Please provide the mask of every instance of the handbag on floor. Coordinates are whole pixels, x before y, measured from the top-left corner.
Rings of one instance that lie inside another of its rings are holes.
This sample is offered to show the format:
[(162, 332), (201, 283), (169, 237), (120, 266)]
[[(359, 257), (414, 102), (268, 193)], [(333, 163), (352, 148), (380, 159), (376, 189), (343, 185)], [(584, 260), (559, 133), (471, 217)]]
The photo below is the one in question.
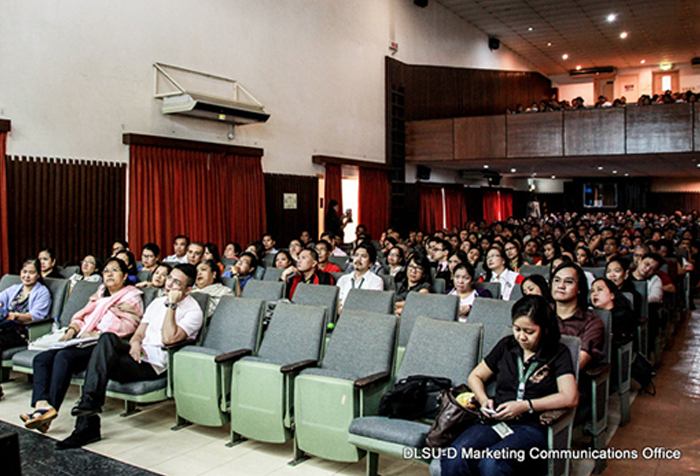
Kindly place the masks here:
[(656, 389), (652, 379), (655, 375), (652, 364), (644, 356), (638, 353), (635, 356), (631, 366), (631, 377), (640, 384), (643, 391), (652, 395), (656, 395)]
[(457, 401), (457, 396), (469, 390), (467, 386), (463, 384), (447, 390), (443, 390), (439, 398), (439, 408), (438, 413), (426, 437), (425, 446), (432, 448), (441, 448), (449, 445), (468, 428), (482, 420), (483, 416), (477, 406), (470, 403), (464, 406)]

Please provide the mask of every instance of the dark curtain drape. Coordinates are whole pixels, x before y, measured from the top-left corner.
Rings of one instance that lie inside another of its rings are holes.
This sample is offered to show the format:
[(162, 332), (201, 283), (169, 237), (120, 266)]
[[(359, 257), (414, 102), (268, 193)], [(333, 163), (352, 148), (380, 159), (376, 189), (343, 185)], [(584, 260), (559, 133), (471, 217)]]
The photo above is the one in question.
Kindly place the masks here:
[(7, 132), (0, 132), (0, 276), (10, 272), (9, 247), (8, 218), (8, 199), (7, 176), (5, 156), (6, 154), (6, 144)]
[(328, 211), (328, 203), (334, 198), (339, 204), (339, 214), (343, 214), (342, 187), (342, 171), (340, 165), (330, 164), (325, 164), (325, 187), (324, 191), (325, 199), (325, 210)]
[(420, 200), (419, 225), (421, 229), (429, 233), (439, 230), (443, 228), (443, 217), (442, 194), (442, 189), (433, 187), (421, 187), (420, 192)]
[(131, 145), (130, 149), (129, 240), (132, 249), (140, 249), (143, 244), (152, 241), (161, 245), (164, 250), (169, 250), (173, 238), (179, 234), (186, 234), (193, 240), (217, 243), (221, 249), (227, 241), (232, 240), (244, 244), (259, 238), (265, 230), (265, 206), (264, 183), (260, 157), (254, 157), (149, 146)]
[(513, 196), (511, 191), (499, 190), (483, 190), (483, 200), (484, 220), (489, 224), (495, 221), (504, 221), (511, 217), (513, 213)]
[(449, 229), (453, 227), (462, 228), (467, 220), (467, 209), (465, 197), (463, 190), (449, 189), (444, 189), (445, 199), (446, 227)]
[(358, 222), (366, 226), (370, 236), (378, 238), (384, 230), (386, 230), (389, 224), (390, 204), (390, 185), (386, 171), (376, 169), (359, 167), (359, 199)]

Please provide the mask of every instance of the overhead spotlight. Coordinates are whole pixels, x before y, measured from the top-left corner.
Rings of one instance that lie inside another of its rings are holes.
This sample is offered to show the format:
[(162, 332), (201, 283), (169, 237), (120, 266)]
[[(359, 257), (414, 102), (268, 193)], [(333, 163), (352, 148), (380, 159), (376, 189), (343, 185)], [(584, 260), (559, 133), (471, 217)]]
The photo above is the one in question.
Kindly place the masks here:
[(528, 26), (528, 31), (533, 31), (534, 29), (531, 25), (529, 28)]
[(514, 168), (511, 168), (510, 171), (511, 173), (515, 173), (518, 171)]
[(599, 166), (598, 165), (597, 170), (601, 171), (603, 170), (603, 166)]
[(551, 41), (550, 43), (549, 41), (547, 44), (548, 47), (551, 47), (552, 45)]
[(563, 56), (562, 54), (562, 59), (566, 60), (570, 57), (569, 56), (568, 54), (564, 54)]
[(700, 163), (699, 163), (695, 165), (697, 166), (696, 167), (700, 168)]
[(627, 177), (629, 176), (629, 173), (625, 173), (624, 176)]
[(620, 38), (622, 39), (626, 39), (628, 37), (628, 33), (627, 32), (624, 32), (620, 33)]
[(617, 170), (613, 170), (612, 172), (613, 174), (617, 174), (619, 172)]
[(536, 171), (535, 173), (534, 171), (532, 174), (533, 177), (536, 177), (537, 175)]
[(581, 68), (581, 65), (577, 65), (576, 68), (577, 71), (581, 70), (582, 66)]
[(489, 165), (485, 164), (483, 166), (484, 169), (488, 169), (489, 167)]
[(645, 59), (642, 59), (640, 62), (640, 64), (645, 64), (646, 60), (645, 62)]
[(556, 179), (556, 175), (552, 175), (551, 178), (552, 179)]
[(606, 20), (610, 23), (614, 22), (616, 19), (617, 14), (611, 13), (606, 18)]

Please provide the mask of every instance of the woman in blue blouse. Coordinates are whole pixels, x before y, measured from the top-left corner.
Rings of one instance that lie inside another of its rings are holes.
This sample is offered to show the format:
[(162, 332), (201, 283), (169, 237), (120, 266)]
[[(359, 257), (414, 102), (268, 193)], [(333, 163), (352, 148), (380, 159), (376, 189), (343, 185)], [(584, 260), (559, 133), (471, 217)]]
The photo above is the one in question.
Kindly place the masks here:
[[(41, 268), (38, 260), (33, 258), (25, 261), (22, 266), (20, 273), (21, 283), (9, 287), (0, 293), (0, 354), (7, 349), (27, 345), (27, 334), (25, 324), (34, 320), (40, 320), (48, 317), (52, 301), (51, 296), (47, 288), (43, 285), (41, 275)], [(0, 386), (0, 396), (2, 391)]]

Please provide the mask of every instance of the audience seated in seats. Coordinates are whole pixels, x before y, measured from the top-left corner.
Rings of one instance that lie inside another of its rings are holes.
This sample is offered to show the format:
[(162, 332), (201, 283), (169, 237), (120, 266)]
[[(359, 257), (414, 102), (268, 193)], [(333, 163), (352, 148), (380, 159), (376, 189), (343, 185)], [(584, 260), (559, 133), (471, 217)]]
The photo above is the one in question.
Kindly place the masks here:
[(258, 280), (262, 280), (264, 276), (265, 270), (263, 259), (264, 255), (264, 247), (261, 241), (255, 241), (247, 245), (245, 251), (254, 254), (257, 260), (258, 265), (254, 271), (253, 277)]
[[(662, 266), (663, 260), (657, 253), (646, 253), (641, 258), (638, 264), (631, 274), (632, 281), (646, 281), (647, 285), (647, 302), (651, 304), (657, 304), (662, 302), (663, 298), (663, 287), (661, 279), (657, 274), (658, 269)], [(635, 249), (635, 254), (638, 252)]]
[[(462, 457), (441, 459), (441, 476), (524, 474), (546, 474), (546, 459), (531, 459), (530, 450), (534, 448), (547, 449), (547, 428), (540, 424), (540, 414), (545, 411), (573, 408), (578, 405), (578, 396), (570, 352), (560, 341), (560, 334), (556, 319), (549, 304), (540, 296), (526, 296), (514, 304), (512, 311), (513, 335), (501, 339), (469, 376), (468, 384), (480, 406), (486, 423), (472, 425), (450, 445), (461, 455), (461, 449), (490, 450), (495, 451), (501, 449), (522, 450), (526, 459), (488, 457), (468, 459)], [(486, 383), (493, 378), (496, 382), (495, 395), (491, 396), (486, 393)]]
[(151, 276), (150, 280), (138, 283), (136, 286), (140, 288), (148, 287), (149, 288), (156, 288), (156, 292), (155, 297), (161, 297), (165, 291), (165, 285), (167, 277), (172, 270), (172, 267), (169, 263), (165, 262), (159, 264), (154, 272)]
[(454, 276), (454, 270), (458, 264), (470, 264), (466, 253), (458, 248), (454, 248), (450, 253), (448, 259), (448, 269), (449, 273), (447, 276), (448, 280), (444, 278), (445, 273), (436, 275), (436, 278), (443, 278), (446, 282), (446, 290), (451, 290), (454, 286), (453, 280)]
[(286, 282), (286, 298), (292, 300), (297, 287), (299, 283), (331, 285), (335, 284), (333, 277), (330, 273), (319, 270), (318, 265), (319, 260), (318, 253), (313, 249), (305, 249), (300, 252), (296, 265), (286, 268), (279, 279)]
[(255, 254), (247, 251), (240, 255), (239, 260), (228, 270), (224, 273), (222, 277), (233, 278), (233, 277), (238, 278), (239, 285), (241, 290), (242, 291), (249, 280), (254, 279), (255, 273), (258, 266), (258, 260)]
[(281, 269), (285, 269), (289, 267), (294, 265), (294, 261), (291, 256), (288, 250), (284, 249), (280, 249), (276, 254), (274, 264), (276, 268)]
[(633, 297), (631, 304), (638, 319), (639, 319), (642, 302), (642, 297), (635, 288), (634, 285), (630, 279), (630, 274), (628, 270), (629, 266), (629, 261), (624, 258), (620, 258), (619, 257), (611, 260), (606, 263), (605, 277), (611, 281), (617, 288), (621, 292), (630, 293)]
[(96, 282), (100, 282), (102, 278), (101, 275), (101, 261), (93, 255), (86, 255), (80, 263), (80, 269), (68, 278), (69, 282), (70, 290), (72, 290), (76, 283), (80, 281)]
[(611, 311), (613, 342), (626, 342), (632, 340), (635, 334), (637, 324), (637, 320), (631, 308), (631, 304), (621, 293), (613, 282), (606, 278), (600, 278), (594, 281), (590, 294), (592, 306), (596, 309)]
[(550, 266), (553, 260), (561, 256), (561, 248), (559, 244), (552, 238), (546, 240), (543, 246), (543, 257), (539, 265)]
[(141, 259), (142, 265), (137, 268), (138, 271), (149, 271), (154, 272), (159, 262), (160, 248), (157, 244), (153, 243), (148, 243), (143, 246), (142, 250)]
[(318, 255), (318, 269), (326, 273), (338, 272), (342, 272), (340, 267), (328, 261), (330, 254), (331, 246), (326, 240), (322, 240), (317, 242), (315, 246), (315, 250)]
[(391, 276), (395, 277), (401, 272), (405, 271), (405, 253), (403, 249), (399, 246), (395, 246), (386, 254), (386, 258), (389, 268), (389, 272)]
[(133, 253), (127, 250), (123, 250), (116, 253), (115, 257), (123, 261), (127, 266), (128, 280), (128, 284), (134, 285), (138, 282), (136, 265), (135, 260)]
[(542, 275), (534, 274), (525, 278), (521, 284), (521, 289), (523, 296), (530, 295), (536, 295), (541, 296), (553, 306), (554, 302), (551, 294), (550, 287), (546, 280)]
[[(605, 338), (605, 330), (603, 322), (595, 312), (588, 309), (588, 285), (584, 274), (580, 267), (572, 263), (564, 263), (553, 272), (551, 290), (555, 305), (555, 310), (558, 320), (561, 334), (579, 337), (581, 341), (581, 353), (579, 367), (582, 370), (596, 366), (604, 356), (603, 349)], [(582, 373), (579, 380), (579, 389), (581, 393), (582, 401), (586, 404), (590, 404), (588, 396), (590, 389), (590, 382), (586, 377), (585, 373)]]
[(313, 246), (313, 240), (308, 230), (303, 230), (300, 234), (300, 241), (303, 247), (306, 247)]
[[(366, 235), (362, 235), (355, 241), (353, 251), (353, 257), (355, 251), (359, 246), (361, 244), (365, 244), (375, 250), (375, 259), (370, 267), (371, 272), (377, 275), (381, 275), (385, 274), (383, 265), (376, 257), (376, 249), (369, 238), (366, 237)], [(345, 272), (350, 275), (354, 270), (354, 259), (353, 262), (349, 264)]]
[(481, 248), (477, 246), (472, 246), (467, 253), (467, 257), (470, 264), (476, 268), (478, 264), (482, 262), (482, 255)]
[(279, 251), (275, 247), (276, 242), (273, 237), (270, 233), (267, 233), (262, 236), (261, 242), (264, 248), (264, 255), (272, 254), (273, 255)]
[(529, 258), (533, 265), (541, 264), (542, 258), (540, 255), (541, 244), (539, 238), (530, 238), (525, 244), (525, 248), (524, 257)]
[(338, 245), (339, 245), (338, 241), (338, 237), (333, 234), (333, 233), (329, 231), (325, 231), (321, 236), (321, 240), (325, 240), (332, 246), (331, 255), (332, 256), (346, 257), (347, 253), (341, 249)]
[(506, 241), (504, 248), (505, 253), (507, 258), (509, 267), (512, 271), (519, 272), (523, 264), (526, 264), (521, 251), (522, 247), (521, 242), (515, 238), (511, 238)]
[(290, 241), (289, 246), (289, 252), (292, 257), (292, 259), (296, 262), (297, 259), (300, 252), (303, 248), (300, 241), (298, 239), (294, 239)]
[(577, 264), (581, 267), (596, 267), (590, 249), (586, 246), (578, 246), (575, 251), (576, 264)]
[(384, 289), (383, 280), (370, 270), (371, 264), (375, 262), (376, 258), (376, 249), (370, 243), (362, 242), (356, 248), (353, 255), (353, 270), (342, 276), (338, 281), (337, 285), (339, 288), (339, 313), (342, 309), (342, 307), (351, 289), (378, 290), (380, 291)]
[[(230, 296), (234, 295), (234, 291), (221, 283), (221, 278), (218, 265), (213, 261), (208, 259), (199, 263), (196, 268), (196, 280), (191, 292), (206, 294), (210, 297), (206, 314), (207, 319), (211, 318), (222, 296)], [(240, 297), (241, 291), (236, 279), (234, 287), (236, 290), (235, 295)]]
[(203, 260), (205, 249), (204, 244), (197, 242), (191, 242), (188, 247), (186, 255), (187, 263), (195, 267)]
[(38, 255), (38, 259), (40, 264), (41, 270), (41, 278), (49, 278), (64, 279), (56, 267), (56, 263), (55, 252), (53, 248), (48, 247), (41, 250)]
[(237, 259), (242, 250), (241, 246), (237, 243), (232, 242), (228, 242), (224, 250), (224, 257), (230, 259)]
[(521, 284), (524, 279), (522, 275), (508, 268), (508, 260), (503, 249), (498, 246), (492, 245), (489, 249), (486, 255), (486, 259), (484, 263), (485, 274), (478, 280), (484, 282), (492, 282), (501, 284), (501, 299), (505, 300), (509, 300), (512, 292), (516, 285)]
[(195, 339), (203, 324), (203, 316), (199, 304), (189, 295), (196, 277), (196, 270), (190, 264), (179, 264), (171, 271), (166, 284), (166, 295), (157, 299), (148, 307), (138, 328), (127, 344), (119, 335), (108, 331), (102, 334), (88, 362), (81, 399), (70, 413), (77, 417), (74, 431), (69, 437), (56, 444), (57, 449), (77, 448), (101, 439), (99, 412), (104, 404), (107, 385), (110, 379), (125, 383), (136, 381), (159, 379), (167, 370), (167, 352), (162, 346)]
[(202, 256), (202, 260), (212, 260), (216, 264), (219, 269), (219, 277), (224, 271), (225, 267), (221, 262), (219, 250), (218, 246), (214, 243), (209, 242), (204, 245), (204, 252)]
[(113, 241), (112, 250), (111, 258), (112, 257), (116, 257), (116, 255), (120, 252), (124, 251), (128, 251), (130, 250), (128, 242), (124, 240), (120, 239)]
[[(20, 273), (21, 283), (9, 287), (0, 293), (0, 355), (4, 350), (27, 345), (27, 332), (24, 323), (44, 319), (49, 316), (52, 303), (51, 294), (42, 281), (40, 265), (38, 259), (30, 258), (23, 263)], [(0, 385), (0, 396), (2, 396), (2, 389)]]
[(190, 238), (184, 235), (179, 235), (174, 238), (173, 244), (174, 254), (167, 256), (164, 261), (179, 263), (187, 263), (187, 251), (190, 244)]
[(406, 298), (409, 292), (431, 293), (431, 285), (430, 264), (426, 257), (420, 253), (416, 252), (409, 257), (407, 264), (405, 273), (400, 273), (396, 278), (396, 314), (400, 315), (404, 307)]
[(459, 322), (467, 322), (469, 313), (476, 297), (492, 297), (490, 292), (485, 289), (475, 288), (474, 285), (476, 283), (475, 270), (469, 263), (459, 263), (454, 267), (453, 276), (454, 288), (447, 294), (452, 295), (456, 295), (460, 298), (459, 317)]
[[(96, 337), (102, 333), (113, 333), (121, 337), (132, 334), (141, 321), (143, 310), (142, 292), (135, 287), (128, 285), (127, 265), (120, 258), (111, 258), (105, 263), (103, 271), (103, 283), (84, 308), (75, 314), (61, 339), (65, 342), (78, 338)], [(56, 418), (71, 381), (73, 374), (85, 370), (95, 346), (82, 347), (73, 346), (60, 349), (54, 349), (39, 353), (33, 360), (33, 392), (31, 404), (34, 409), (27, 414), (20, 415), (26, 427), (46, 432), (52, 420)]]

